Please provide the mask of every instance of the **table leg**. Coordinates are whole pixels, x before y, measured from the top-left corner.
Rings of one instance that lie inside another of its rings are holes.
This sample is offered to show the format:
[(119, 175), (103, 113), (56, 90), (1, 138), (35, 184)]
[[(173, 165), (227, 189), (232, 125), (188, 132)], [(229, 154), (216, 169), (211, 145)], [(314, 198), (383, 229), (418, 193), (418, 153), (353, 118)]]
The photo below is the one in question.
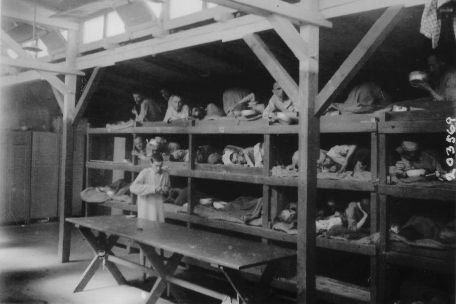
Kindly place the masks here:
[(93, 232), (89, 229), (84, 227), (79, 227), (79, 230), (84, 237), (90, 245), (95, 254), (95, 256), (85, 271), (74, 292), (78, 292), (82, 291), (96, 272), (102, 262), (114, 278), (118, 284), (124, 284), (126, 281), (117, 266), (113, 263), (107, 260), (108, 255), (114, 255), (111, 250), (114, 246), (119, 237), (112, 235), (107, 237), (105, 233), (100, 232), (98, 236), (95, 236)]
[(183, 256), (175, 253), (170, 257), (165, 266), (164, 262), (165, 258), (156, 253), (155, 248), (143, 244), (139, 244), (140, 248), (149, 260), (154, 268), (158, 274), (157, 280), (152, 288), (148, 299), (146, 304), (155, 304), (167, 287), (167, 276), (172, 276), (176, 270)]

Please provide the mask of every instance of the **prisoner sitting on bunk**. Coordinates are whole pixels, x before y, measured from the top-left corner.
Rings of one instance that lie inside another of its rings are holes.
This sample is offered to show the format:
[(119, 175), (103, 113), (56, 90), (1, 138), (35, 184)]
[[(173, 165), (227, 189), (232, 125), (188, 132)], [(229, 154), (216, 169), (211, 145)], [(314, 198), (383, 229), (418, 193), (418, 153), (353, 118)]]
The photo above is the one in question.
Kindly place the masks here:
[(263, 143), (257, 143), (254, 147), (243, 148), (231, 145), (226, 146), (223, 152), (222, 161), (224, 165), (239, 165), (249, 167), (263, 167), (263, 163), (264, 151)]
[(456, 67), (451, 67), (441, 55), (437, 53), (433, 53), (427, 57), (427, 61), (428, 71), (430, 79), (423, 78), (422, 81), (415, 82), (415, 85), (427, 91), (435, 101), (444, 101), (456, 103)]
[(274, 82), (272, 90), (273, 94), (270, 99), (266, 108), (263, 113), (263, 118), (268, 120), (272, 123), (276, 122), (288, 124), (298, 123), (298, 107), (293, 100), (290, 99), (281, 87), (277, 82)]
[(134, 156), (138, 157), (140, 166), (141, 165), (145, 165), (149, 162), (150, 158), (150, 155), (147, 155), (147, 153), (146, 149), (147, 143), (143, 137), (139, 136), (138, 136), (134, 138), (134, 146), (132, 152), (132, 156)]
[(166, 112), (165, 116), (163, 120), (164, 122), (169, 123), (177, 120), (181, 120), (188, 119), (190, 115), (190, 111), (188, 105), (184, 104), (182, 101), (181, 97), (177, 95), (171, 95), (168, 102), (168, 108)]
[(155, 99), (148, 98), (142, 93), (137, 91), (133, 93), (134, 105), (132, 109), (132, 113), (135, 117), (135, 121), (140, 123), (144, 122), (148, 122), (161, 121), (163, 118), (163, 112), (161, 108), (160, 102)]
[(395, 150), (398, 158), (394, 165), (389, 168), (389, 172), (393, 179), (393, 182), (397, 181), (397, 178), (409, 178), (422, 180), (425, 179), (425, 175), (431, 174), (438, 177), (445, 173), (439, 161), (437, 151), (432, 149), (422, 149), (418, 143), (413, 141), (403, 140)]

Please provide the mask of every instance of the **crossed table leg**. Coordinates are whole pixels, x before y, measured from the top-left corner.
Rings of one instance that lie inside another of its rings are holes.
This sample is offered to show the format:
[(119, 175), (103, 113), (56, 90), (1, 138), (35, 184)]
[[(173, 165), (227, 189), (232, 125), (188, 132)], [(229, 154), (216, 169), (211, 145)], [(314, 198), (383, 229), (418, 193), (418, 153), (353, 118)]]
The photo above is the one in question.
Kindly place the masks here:
[[(85, 237), (95, 254), (95, 256), (83, 274), (81, 279), (74, 290), (74, 292), (79, 292), (83, 290), (94, 275), (102, 263), (105, 266), (119, 285), (126, 284), (126, 280), (116, 265), (109, 260), (109, 256), (114, 256), (112, 249), (120, 237), (113, 235), (107, 236), (104, 232), (99, 232), (97, 237), (89, 228), (82, 227), (78, 227), (83, 236)], [(146, 302), (148, 304), (156, 303), (167, 286), (167, 278), (172, 276), (176, 270), (183, 256), (175, 253), (169, 258), (166, 264), (164, 262), (165, 258), (157, 254), (154, 248), (141, 244), (139, 244), (158, 276), (154, 285)]]

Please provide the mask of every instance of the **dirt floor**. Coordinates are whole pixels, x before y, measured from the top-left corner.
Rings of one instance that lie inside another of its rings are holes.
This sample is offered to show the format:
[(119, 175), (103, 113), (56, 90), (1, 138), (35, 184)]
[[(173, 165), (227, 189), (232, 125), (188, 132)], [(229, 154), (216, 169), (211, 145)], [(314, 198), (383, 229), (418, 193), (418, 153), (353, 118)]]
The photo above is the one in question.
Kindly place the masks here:
[[(143, 274), (120, 266), (119, 268), (129, 282), (134, 286), (119, 286), (107, 270), (100, 269), (89, 283), (83, 292), (75, 293), (72, 292), (93, 255), (92, 251), (77, 230), (73, 229), (70, 262), (62, 264), (58, 260), (57, 254), (58, 234), (58, 223), (52, 222), (50, 223), (39, 223), (23, 226), (8, 226), (0, 227), (0, 302), (5, 304), (14, 303), (40, 304), (49, 303), (64, 304), (68, 303), (75, 304), (83, 303), (98, 304), (123, 304), (144, 303), (150, 289), (153, 283), (152, 279), (143, 280)], [(227, 293), (231, 292), (230, 287), (223, 283), (215, 277), (199, 272), (180, 271), (180, 276), (185, 278), (191, 276), (193, 281), (198, 281)], [(196, 295), (191, 292), (180, 290), (181, 299), (172, 299), (175, 303), (202, 304), (221, 303), (205, 296)], [(115, 250), (116, 255), (126, 255), (128, 251), (120, 248)], [(289, 303), (291, 302), (280, 299), (271, 299), (271, 303)], [(129, 255), (129, 259), (138, 260), (138, 255)], [(159, 303), (169, 303), (163, 299)]]

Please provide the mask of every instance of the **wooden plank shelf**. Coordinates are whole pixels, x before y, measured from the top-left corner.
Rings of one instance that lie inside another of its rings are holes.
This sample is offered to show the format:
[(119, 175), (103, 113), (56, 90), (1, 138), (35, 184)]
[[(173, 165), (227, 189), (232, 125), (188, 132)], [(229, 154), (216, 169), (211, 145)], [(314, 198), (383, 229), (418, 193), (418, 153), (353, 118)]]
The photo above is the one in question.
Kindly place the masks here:
[(390, 121), (379, 124), (379, 133), (395, 134), (414, 133), (440, 133), (444, 132), (448, 126), (444, 120), (428, 120), (424, 121)]
[(404, 133), (437, 133), (446, 132), (447, 126), (446, 119), (451, 112), (414, 111), (409, 112), (397, 112), (385, 113), (380, 122), (378, 127), (379, 133), (395, 134)]
[(137, 212), (137, 205), (135, 204), (130, 204), (130, 203), (113, 200), (109, 200), (100, 205), (106, 207), (116, 209), (118, 209), (131, 212)]
[(415, 254), (396, 252), (393, 251), (385, 253), (385, 258), (386, 262), (394, 265), (410, 267), (420, 269), (425, 269), (442, 273), (454, 273), (454, 254), (455, 254), (454, 250), (450, 252), (452, 252), (453, 256), (451, 259), (438, 259), (430, 257), (422, 256)]
[(317, 187), (320, 189), (335, 189), (344, 190), (363, 191), (367, 191), (371, 192), (376, 190), (376, 183), (372, 181), (350, 180), (342, 180), (322, 179), (317, 179)]
[(240, 224), (224, 221), (216, 221), (204, 218), (197, 215), (190, 215), (185, 213), (167, 212), (165, 214), (165, 218), (187, 222), (203, 226), (242, 233), (252, 235), (269, 239), (274, 240), (292, 243), (296, 243), (296, 236), (280, 232), (265, 228)]
[(377, 131), (377, 119), (373, 115), (365, 114), (355, 114), (351, 115), (325, 116), (320, 117), (320, 133), (368, 133)]
[[(317, 275), (316, 278), (316, 283), (317, 295), (319, 299), (332, 303), (341, 304), (359, 304), (370, 303), (371, 299), (371, 296), (368, 288), (326, 277)], [(296, 288), (296, 279), (294, 278), (289, 279), (279, 278), (272, 282), (272, 287), (291, 292), (295, 292)], [(249, 274), (251, 276), (255, 276), (255, 274)]]
[[(139, 172), (145, 168), (147, 168), (147, 166), (134, 165), (130, 163), (118, 163), (110, 161), (105, 161), (94, 160), (86, 162), (86, 167), (92, 169), (117, 170), (132, 172)], [(187, 170), (187, 164), (178, 162), (164, 162), (164, 166), (168, 168), (170, 175), (188, 177), (189, 175), (189, 170)]]
[(376, 254), (376, 245), (362, 245), (349, 241), (332, 239), (320, 237), (316, 238), (317, 247), (329, 249), (339, 251), (348, 252), (362, 255), (375, 256)]
[[(269, 125), (267, 121), (261, 119), (256, 121), (245, 121), (233, 119), (234, 120), (220, 120), (222, 121), (212, 120), (192, 121), (187, 124), (167, 124), (159, 122), (155, 123), (151, 123), (147, 126), (137, 127), (130, 127), (122, 129), (98, 128), (88, 128), (87, 133), (90, 134), (298, 134), (298, 125)], [(371, 115), (361, 114), (355, 115), (325, 116), (320, 118), (320, 129), (321, 133), (360, 133), (373, 132), (377, 131), (377, 122), (375, 117)]]
[(456, 183), (443, 183), (436, 182), (431, 186), (427, 186), (424, 184), (420, 183), (405, 185), (379, 185), (378, 190), (380, 194), (388, 195), (396, 197), (429, 200), (452, 201), (456, 201)]

